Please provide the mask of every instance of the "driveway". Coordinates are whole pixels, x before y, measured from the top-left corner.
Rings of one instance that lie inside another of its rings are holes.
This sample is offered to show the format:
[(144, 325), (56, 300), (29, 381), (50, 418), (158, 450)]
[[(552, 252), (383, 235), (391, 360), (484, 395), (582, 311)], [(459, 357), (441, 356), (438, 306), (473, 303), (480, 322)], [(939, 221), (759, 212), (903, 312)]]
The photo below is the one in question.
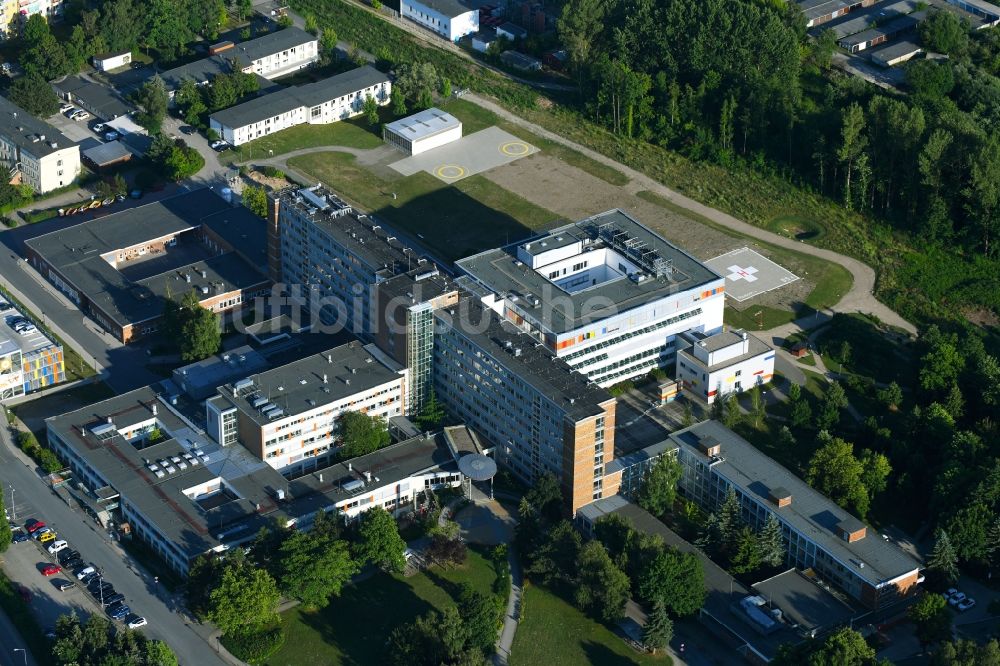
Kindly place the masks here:
[[(46, 486), (37, 472), (34, 464), (13, 447), (6, 429), (0, 429), (0, 486), (9, 493), (13, 486), (18, 521), (22, 523), (27, 517), (36, 516), (48, 524), (89, 562), (94, 562), (103, 568), (107, 580), (128, 599), (130, 607), (150, 622), (143, 630), (148, 636), (163, 640), (170, 645), (184, 666), (220, 666), (224, 664), (207, 641), (213, 628), (200, 625), (185, 614), (180, 599), (171, 595), (153, 580), (130, 555), (126, 554), (112, 538), (90, 518), (66, 503)], [(60, 606), (71, 607), (80, 590), (40, 605), (44, 614), (56, 613)], [(39, 587), (46, 582), (37, 571), (29, 570), (23, 573), (19, 567), (16, 582)], [(37, 546), (25, 543), (15, 547), (24, 551), (28, 566), (44, 559), (31, 549)]]

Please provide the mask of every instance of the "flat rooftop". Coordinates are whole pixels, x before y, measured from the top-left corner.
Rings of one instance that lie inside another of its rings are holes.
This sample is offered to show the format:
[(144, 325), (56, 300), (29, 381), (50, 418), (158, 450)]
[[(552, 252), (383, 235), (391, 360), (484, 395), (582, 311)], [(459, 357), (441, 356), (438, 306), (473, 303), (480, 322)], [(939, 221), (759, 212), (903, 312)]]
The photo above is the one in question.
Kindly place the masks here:
[(854, 617), (867, 613), (867, 610), (856, 608), (798, 570), (792, 569), (752, 585), (753, 589), (767, 600), (769, 604), (780, 609), (785, 619), (799, 626), (800, 630), (806, 633), (814, 632), (819, 633), (846, 624)]
[[(795, 530), (827, 551), (857, 577), (876, 585), (920, 569), (918, 562), (901, 549), (885, 540), (869, 525), (865, 537), (852, 543), (845, 541), (838, 532), (837, 525), (846, 520), (860, 521), (741, 437), (716, 421), (708, 420), (671, 434), (670, 438), (688, 454), (711, 464), (712, 470), (753, 496)], [(713, 462), (699, 449), (698, 442), (702, 437), (713, 437), (722, 445), (718, 461)], [(769, 498), (770, 489), (785, 488), (791, 495), (791, 503), (782, 507), (775, 506)]]
[[(69, 446), (140, 512), (186, 557), (192, 557), (223, 544), (225, 534), (239, 524), (242, 533), (253, 533), (267, 522), (264, 515), (278, 508), (272, 490), (285, 486), (285, 480), (274, 470), (237, 446), (222, 448), (187, 425), (160, 400), (152, 387), (146, 387), (46, 420), (48, 428)], [(166, 438), (156, 443), (140, 448), (120, 434), (137, 425), (156, 422)], [(219, 494), (213, 502), (201, 503), (185, 495), (185, 490), (214, 480), (223, 478), (231, 492)], [(106, 433), (102, 429), (109, 418), (113, 425)], [(179, 458), (170, 464), (172, 473), (161, 463)], [(149, 470), (154, 463), (157, 471)]]
[(262, 371), (268, 367), (268, 362), (262, 355), (248, 346), (244, 345), (231, 350), (214, 355), (200, 361), (175, 369), (172, 376), (175, 383), (194, 399), (203, 399), (215, 394), (217, 387), (232, 381), (245, 377), (250, 373)]
[(827, 15), (850, 6), (854, 3), (847, 0), (800, 0), (797, 4), (808, 22)]
[(412, 141), (418, 141), (463, 125), (460, 120), (448, 113), (436, 108), (429, 108), (412, 115), (387, 124), (383, 127), (389, 131)]
[(258, 97), (226, 109), (211, 114), (210, 118), (227, 127), (236, 128), (263, 121), (301, 107), (313, 107), (389, 81), (388, 76), (371, 66), (367, 65), (313, 83), (288, 88)]
[(19, 149), (37, 157), (43, 157), (76, 144), (53, 126), (43, 120), (37, 118), (5, 97), (0, 96), (0, 135), (8, 141), (17, 145)]
[[(552, 334), (562, 334), (681, 292), (698, 289), (723, 280), (720, 275), (619, 209), (615, 209), (551, 231), (519, 243), (481, 253), (458, 261), (457, 266), (487, 289), (515, 302), (515, 306)], [(519, 259), (519, 254), (562, 250), (576, 244), (580, 246), (579, 257), (584, 261), (598, 250), (606, 250), (608, 257), (624, 257), (635, 269), (636, 280), (619, 272), (620, 262), (616, 261), (605, 269), (607, 277), (593, 286), (571, 292), (559, 286), (543, 273), (545, 266), (534, 269)]]
[(577, 421), (604, 413), (603, 404), (614, 399), (606, 390), (590, 382), (534, 339), (502, 320), (495, 312), (482, 306), (478, 299), (467, 294), (461, 294), (458, 305), (437, 311), (435, 315), (439, 320), (435, 327), (458, 328), (462, 336), (470, 340), (499, 363), (561, 408), (570, 417)]
[[(79, 291), (121, 326), (160, 316), (168, 291), (177, 298), (187, 289), (209, 290), (207, 297), (222, 292), (249, 287), (266, 281), (261, 271), (266, 263), (251, 263), (237, 252), (204, 257), (195, 254), (186, 256), (197, 261), (184, 261), (185, 255), (178, 254), (181, 263), (170, 264), (170, 252), (155, 260), (160, 268), (152, 274), (138, 269), (139, 262), (130, 262), (121, 267), (132, 279), (103, 259), (102, 255), (152, 240), (193, 231), (204, 224), (246, 252), (249, 258), (260, 257), (261, 249), (254, 249), (264, 235), (264, 221), (245, 209), (233, 207), (210, 189), (204, 188), (65, 228), (26, 241), (26, 245), (40, 256)], [(187, 275), (192, 276), (192, 283), (182, 278)]]
[(339, 244), (347, 248), (383, 277), (388, 277), (419, 268), (423, 263), (429, 271), (433, 265), (396, 237), (392, 229), (383, 227), (367, 215), (356, 211), (333, 192), (321, 185), (309, 188), (284, 190), (280, 195), (281, 209), (294, 209), (309, 219)]
[[(740, 355), (722, 360), (707, 366), (708, 371), (718, 371), (775, 350), (771, 346), (751, 334), (747, 334), (748, 351)], [(697, 333), (689, 333), (683, 336), (682, 339), (692, 338), (696, 340), (695, 345), (705, 341), (708, 352), (713, 352), (743, 341), (740, 333), (730, 330), (700, 339)], [(683, 354), (702, 368), (703, 363), (692, 354), (692, 344), (682, 348), (678, 345), (678, 352)]]
[(469, 12), (474, 11), (474, 9), (464, 4), (458, 0), (407, 0), (408, 4), (425, 7), (433, 10), (449, 18), (455, 18)]
[[(9, 317), (20, 316), (32, 319), (29, 315), (19, 309), (12, 303), (8, 303), (12, 308), (0, 313), (0, 356), (4, 356), (14, 351), (19, 351), (23, 354), (28, 354), (54, 346), (60, 346), (56, 342), (47, 337), (40, 327), (33, 332), (26, 335), (19, 335), (6, 321)], [(6, 296), (0, 295), (0, 302), (7, 302)]]
[(890, 38), (902, 33), (915, 29), (917, 25), (926, 18), (927, 11), (920, 11), (890, 20), (874, 28), (870, 28), (839, 40), (839, 44), (846, 48), (859, 44), (867, 43), (882, 36)]
[[(275, 420), (303, 413), (400, 379), (400, 368), (388, 366), (377, 356), (359, 342), (354, 341), (279, 367), (247, 376), (239, 381), (218, 387), (218, 395), (236, 406), (259, 425), (263, 426)], [(269, 417), (259, 408), (266, 404), (279, 408), (282, 414)], [(253, 404), (263, 398), (264, 403)]]
[(63, 81), (52, 84), (61, 92), (71, 94), (74, 100), (78, 100), (102, 120), (109, 120), (126, 115), (134, 110), (114, 92), (110, 88), (75, 75), (66, 77)]

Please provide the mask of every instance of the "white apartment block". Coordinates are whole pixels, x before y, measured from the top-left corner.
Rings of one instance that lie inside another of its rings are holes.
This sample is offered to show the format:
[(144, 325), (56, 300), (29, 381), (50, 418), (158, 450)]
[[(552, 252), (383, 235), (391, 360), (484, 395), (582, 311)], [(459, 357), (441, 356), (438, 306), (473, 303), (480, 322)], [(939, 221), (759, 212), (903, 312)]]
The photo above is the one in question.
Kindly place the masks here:
[(400, 0), (400, 15), (415, 22), (449, 40), (455, 42), (465, 36), (479, 31), (479, 11), (466, 6), (457, 0)]
[(481, 296), (483, 303), (532, 336), (581, 374), (603, 387), (643, 375), (657, 367), (673, 369), (678, 335), (692, 330), (710, 335), (723, 329), (724, 278), (620, 210), (613, 210), (557, 229), (517, 245), (491, 250), (456, 262)]
[(206, 401), (207, 430), (211, 438), (225, 447), (239, 442), (270, 466), (287, 476), (295, 476), (327, 466), (332, 460), (340, 442), (339, 419), (345, 411), (357, 411), (386, 419), (405, 414), (407, 371), (383, 354), (373, 345), (363, 346), (356, 341), (320, 354), (219, 387), (218, 395)]
[(371, 66), (365, 66), (318, 82), (277, 91), (210, 115), (210, 125), (225, 141), (235, 146), (269, 134), (301, 124), (327, 124), (362, 114), (365, 100), (370, 96), (382, 107), (390, 102), (391, 84), (388, 77)]
[(775, 349), (744, 330), (730, 330), (706, 337), (694, 334), (683, 336), (692, 343), (686, 348), (679, 349), (677, 354), (676, 377), (686, 393), (710, 404), (718, 398), (731, 393), (738, 393), (768, 382), (774, 377)]
[(39, 14), (43, 16), (50, 22), (61, 20), (63, 11), (64, 0), (0, 0), (0, 34), (9, 35), (32, 15)]
[(4, 97), (0, 97), (0, 169), (4, 169), (14, 181), (30, 185), (36, 193), (44, 193), (71, 184), (80, 173), (81, 165), (78, 145), (74, 143), (48, 123), (36, 118)]

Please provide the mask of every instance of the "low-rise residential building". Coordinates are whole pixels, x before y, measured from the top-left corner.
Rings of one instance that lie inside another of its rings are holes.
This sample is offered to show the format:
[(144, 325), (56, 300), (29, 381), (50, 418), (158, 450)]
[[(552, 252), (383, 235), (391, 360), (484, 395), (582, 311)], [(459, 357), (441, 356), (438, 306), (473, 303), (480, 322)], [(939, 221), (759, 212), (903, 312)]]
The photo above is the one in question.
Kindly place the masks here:
[(457, 118), (437, 108), (430, 108), (407, 117), (383, 125), (383, 141), (409, 155), (415, 155), (460, 139), (462, 135), (462, 123)]
[(499, 39), (496, 28), (487, 28), (474, 34), (471, 39), (471, 45), (474, 50), (481, 53), (486, 53), (489, 49), (491, 45), (495, 43)]
[(71, 184), (79, 175), (81, 168), (79, 147), (50, 124), (33, 116), (5, 97), (0, 96), (0, 168), (5, 168), (9, 181), (30, 185), (35, 193), (45, 193)]
[(479, 10), (465, 5), (459, 0), (400, 0), (400, 16), (411, 20), (453, 42), (458, 41), (463, 37), (478, 31), (480, 14)]
[(409, 439), (343, 464), (339, 463), (290, 480), (240, 446), (222, 446), (208, 438), (150, 386), (46, 420), (47, 441), (57, 455), (71, 467), (75, 482), (70, 489), (86, 507), (99, 503), (120, 531), (144, 542), (173, 569), (183, 576), (196, 558), (207, 553), (218, 553), (251, 541), (261, 528), (275, 523), (307, 529), (318, 511), (324, 510), (349, 519), (376, 505), (391, 511), (408, 508), (418, 491), (460, 485), (462, 477), (441, 433)]
[(317, 82), (266, 94), (210, 115), (210, 125), (225, 141), (235, 146), (269, 134), (301, 124), (326, 124), (360, 115), (367, 97), (371, 97), (382, 107), (390, 102), (391, 84), (388, 76), (368, 65)]
[(19, 397), (66, 380), (62, 345), (50, 338), (39, 328), (22, 332), (15, 329), (11, 318), (17, 316), (24, 317), (24, 314), (12, 307), (8, 307), (1, 313), (6, 322), (0, 325), (0, 402)]
[(43, 16), (49, 22), (56, 22), (62, 19), (63, 13), (64, 0), (0, 0), (0, 34), (4, 34), (9, 38), (15, 36), (30, 16), (38, 14)]
[(496, 461), (526, 483), (533, 483), (542, 473), (551, 473), (560, 480), (569, 513), (603, 496), (604, 467), (614, 458), (615, 398), (574, 371), (549, 350), (481, 304), (473, 297), (464, 293), (457, 305), (435, 312), (434, 355), (434, 382), (436, 394), (451, 414), (467, 423), (493, 448)]
[(760, 529), (770, 515), (775, 516), (781, 524), (786, 545), (788, 565), (804, 570), (811, 570), (871, 610), (885, 608), (913, 593), (921, 580), (919, 563), (899, 547), (890, 542), (742, 438), (716, 421), (706, 421), (670, 434), (683, 470), (679, 486), (680, 492), (708, 511), (715, 511), (731, 488), (742, 505), (744, 521), (754, 529)]
[(65, 228), (26, 241), (26, 260), (80, 308), (120, 341), (128, 342), (157, 331), (167, 297), (178, 299), (193, 289), (203, 307), (222, 314), (238, 310), (255, 297), (269, 292), (270, 282), (263, 272), (266, 266), (266, 234), (264, 221), (245, 208), (233, 206), (207, 187)]
[(710, 335), (722, 329), (725, 278), (620, 210), (612, 210), (503, 248), (490, 250), (455, 262), (475, 285), (485, 304), (554, 353), (589, 380), (605, 387), (649, 373), (654, 368), (674, 369), (679, 334), (692, 330)]
[(100, 120), (107, 121), (126, 116), (134, 110), (131, 106), (122, 99), (116, 92), (105, 86), (94, 82), (77, 75), (72, 75), (53, 83), (53, 87), (60, 98), (72, 103), (87, 111)]
[(131, 51), (123, 51), (123, 52), (111, 54), (102, 54), (93, 56), (92, 61), (93, 67), (99, 71), (105, 72), (127, 66), (132, 62), (132, 56)]
[(684, 334), (683, 338), (690, 344), (678, 350), (676, 361), (676, 377), (687, 394), (711, 405), (717, 398), (732, 393), (740, 393), (753, 387), (770, 382), (774, 373), (775, 349), (765, 342), (743, 330), (734, 329), (706, 336), (695, 333)]
[(386, 420), (405, 413), (407, 371), (377, 350), (374, 345), (364, 346), (355, 341), (280, 367), (251, 375), (219, 387), (218, 394), (206, 401), (206, 418), (208, 434), (218, 443), (228, 446), (238, 441), (255, 456), (286, 476), (299, 476), (330, 464), (340, 444), (339, 419), (345, 411), (355, 411)]

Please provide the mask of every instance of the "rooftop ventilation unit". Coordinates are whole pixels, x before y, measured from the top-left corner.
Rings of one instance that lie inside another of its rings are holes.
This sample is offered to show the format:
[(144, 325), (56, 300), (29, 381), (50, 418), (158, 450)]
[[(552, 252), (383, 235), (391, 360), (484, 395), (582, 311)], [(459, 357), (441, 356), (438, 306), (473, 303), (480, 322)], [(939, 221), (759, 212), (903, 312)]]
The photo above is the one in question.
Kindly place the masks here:
[(297, 192), (303, 199), (307, 201), (318, 209), (324, 211), (328, 209), (329, 205), (325, 196), (319, 195), (308, 189), (301, 189)]
[(252, 378), (247, 378), (237, 381), (233, 386), (236, 391), (241, 391), (254, 386), (254, 382)]
[(93, 435), (100, 439), (102, 439), (114, 433), (117, 430), (112, 422), (106, 422), (99, 425), (92, 427), (91, 431)]
[(355, 479), (344, 483), (342, 487), (345, 492), (351, 493), (359, 491), (365, 487), (365, 482), (359, 479)]
[(265, 413), (270, 410), (277, 406), (270, 402), (266, 402), (257, 408), (260, 412)]
[(262, 397), (258, 397), (251, 402), (251, 406), (256, 409), (261, 407), (269, 402), (267, 398)]

